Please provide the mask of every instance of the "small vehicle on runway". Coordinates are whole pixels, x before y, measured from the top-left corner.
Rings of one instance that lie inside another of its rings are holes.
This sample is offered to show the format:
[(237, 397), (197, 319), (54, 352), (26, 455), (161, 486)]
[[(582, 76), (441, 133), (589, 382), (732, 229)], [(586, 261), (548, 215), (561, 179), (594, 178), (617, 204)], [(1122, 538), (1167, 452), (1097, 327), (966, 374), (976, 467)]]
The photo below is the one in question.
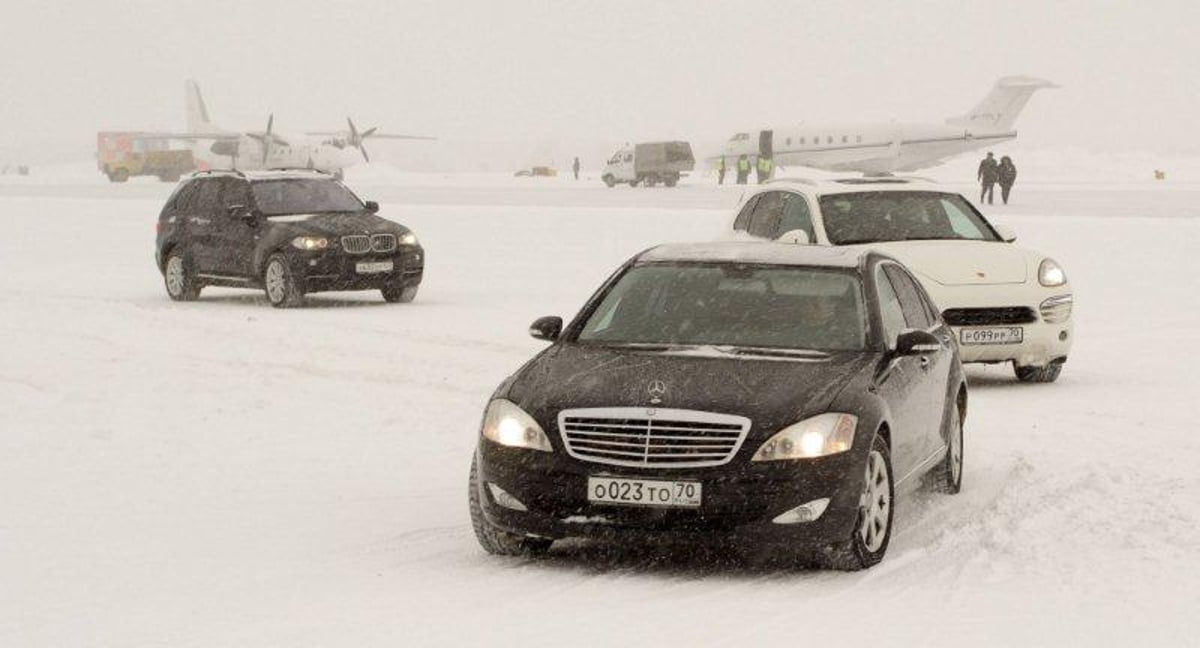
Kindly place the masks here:
[(637, 143), (632, 146), (627, 145), (615, 153), (607, 162), (601, 176), (606, 185), (611, 188), (617, 184), (627, 183), (635, 188), (639, 183), (645, 187), (652, 187), (661, 182), (668, 187), (674, 187), (682, 176), (694, 169), (695, 162), (690, 143), (683, 141)]
[(406, 227), (378, 216), (376, 202), (364, 202), (334, 177), (312, 170), (253, 171), (207, 171), (186, 178), (168, 199), (158, 221), (156, 260), (170, 298), (179, 301), (196, 300), (205, 285), (263, 289), (273, 307), (300, 306), (305, 294), (320, 291), (380, 290), (387, 302), (412, 302), (423, 278), (425, 254), (414, 233)]
[(651, 542), (665, 538), (701, 542), (751, 543), (769, 554), (839, 569), (868, 568), (883, 559), (892, 533), (895, 494), (925, 481), (953, 494), (961, 488), (967, 389), (953, 336), (920, 286), (901, 264), (876, 252), (778, 244), (728, 242), (660, 246), (640, 254), (616, 271), (566, 327), (558, 316), (535, 320), (530, 334), (553, 343), (500, 385), (487, 406), (469, 478), (469, 510), (477, 539), (487, 552), (504, 555), (542, 553), (557, 539), (575, 537)]
[(863, 246), (878, 250), (903, 262), (922, 283), (955, 331), (964, 363), (1010, 363), (1021, 382), (1046, 383), (1056, 381), (1067, 359), (1073, 340), (1073, 292), (1062, 266), (1047, 255), (1015, 244), (1015, 234), (988, 221), (965, 197), (924, 180), (897, 177), (857, 178), (826, 180), (783, 178), (771, 181), (746, 198), (731, 228), (758, 238), (837, 246)]

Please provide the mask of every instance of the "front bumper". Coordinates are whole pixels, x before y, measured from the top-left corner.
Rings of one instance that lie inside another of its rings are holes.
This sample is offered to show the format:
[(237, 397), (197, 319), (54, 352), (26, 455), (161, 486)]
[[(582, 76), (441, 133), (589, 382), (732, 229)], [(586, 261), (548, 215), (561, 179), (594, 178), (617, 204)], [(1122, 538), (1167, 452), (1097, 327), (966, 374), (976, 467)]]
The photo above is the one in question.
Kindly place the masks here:
[[(485, 518), (495, 526), (514, 534), (556, 538), (578, 537), (611, 541), (657, 541), (750, 544), (760, 548), (780, 547), (792, 551), (815, 550), (849, 538), (857, 522), (865, 452), (852, 451), (824, 458), (806, 461), (753, 463), (740, 456), (726, 466), (692, 469), (621, 468), (576, 460), (559, 452), (549, 453), (504, 447), (482, 439), (477, 450), (479, 499)], [(587, 500), (587, 478), (592, 476), (701, 481), (703, 503), (697, 508), (673, 508), (592, 503)], [(831, 503), (816, 521), (779, 525), (771, 521), (777, 516), (804, 503), (826, 497)], [(486, 483), (491, 482), (519, 500), (528, 510), (520, 511), (498, 505)]]
[[(395, 252), (387, 254), (372, 253), (351, 255), (336, 249), (322, 252), (303, 252), (292, 255), (290, 260), (292, 275), (303, 281), (305, 292), (379, 289), (385, 286), (400, 285), (407, 287), (419, 285), (423, 279), (424, 249), (401, 245)], [(358, 263), (391, 261), (393, 266), (390, 272), (359, 273)]]
[[(1037, 316), (1035, 321), (1025, 323), (960, 326), (952, 325), (961, 361), (965, 363), (990, 363), (1011, 361), (1023, 366), (1045, 366), (1052, 363), (1065, 361), (1073, 343), (1073, 314), (1062, 321), (1052, 322), (1047, 320), (1041, 308), (1045, 301), (1052, 298), (1072, 295), (1071, 287), (1067, 285), (1051, 288), (1036, 286), (985, 285), (981, 286), (942, 286), (929, 291), (940, 309), (978, 308), (1027, 307)], [(1015, 326), (1022, 327), (1022, 341), (1014, 344), (965, 344), (961, 342), (963, 329), (990, 328), (994, 327), (1005, 328)]]

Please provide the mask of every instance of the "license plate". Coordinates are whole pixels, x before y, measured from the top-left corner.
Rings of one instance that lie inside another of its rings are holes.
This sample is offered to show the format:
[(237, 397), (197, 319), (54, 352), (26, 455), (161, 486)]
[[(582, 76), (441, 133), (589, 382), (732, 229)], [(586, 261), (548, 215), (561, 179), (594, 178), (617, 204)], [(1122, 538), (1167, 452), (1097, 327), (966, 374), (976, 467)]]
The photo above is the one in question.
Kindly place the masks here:
[(701, 503), (702, 487), (701, 482), (689, 481), (671, 481), (618, 478), (588, 477), (588, 498), (590, 502), (626, 505), (681, 507), (699, 507)]
[(1010, 344), (1022, 343), (1023, 339), (1023, 327), (991, 327), (987, 328), (960, 329), (960, 342), (965, 345)]
[(393, 261), (389, 260), (388, 261), (368, 262), (357, 262), (356, 269), (358, 273), (363, 274), (388, 273), (392, 271), (394, 267)]

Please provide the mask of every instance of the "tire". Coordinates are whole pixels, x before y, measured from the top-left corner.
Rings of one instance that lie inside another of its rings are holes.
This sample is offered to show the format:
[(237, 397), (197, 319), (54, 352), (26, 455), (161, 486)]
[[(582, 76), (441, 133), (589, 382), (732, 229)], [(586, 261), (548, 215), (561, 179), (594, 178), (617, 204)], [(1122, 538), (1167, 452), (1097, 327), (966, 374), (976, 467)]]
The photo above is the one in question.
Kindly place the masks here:
[(678, 184), (679, 176), (677, 175), (672, 175), (667, 177), (663, 180), (665, 187), (674, 187)]
[(1020, 382), (1033, 383), (1051, 383), (1057, 380), (1062, 370), (1063, 363), (1052, 363), (1042, 367), (1032, 366), (1023, 366), (1014, 364), (1014, 371), (1017, 378)]
[(111, 182), (118, 183), (126, 182), (130, 176), (128, 170), (124, 168), (117, 168), (108, 174)]
[(611, 175), (605, 174), (602, 179), (606, 186), (610, 188), (615, 187), (616, 183), (615, 179)]
[(381, 288), (381, 293), (385, 301), (389, 303), (410, 303), (414, 300), (418, 293), (419, 286), (390, 285)]
[(304, 295), (302, 290), (296, 282), (284, 255), (277, 253), (269, 258), (264, 270), (263, 279), (263, 285), (268, 300), (275, 308), (289, 308), (296, 307), (302, 304)]
[(473, 457), (470, 470), (468, 489), (468, 499), (471, 521), (476, 538), (485, 551), (493, 555), (512, 556), (535, 556), (547, 553), (554, 540), (544, 538), (522, 537), (497, 528), (490, 524), (483, 514), (479, 499), (483, 486), (478, 480), (476, 459)]
[(202, 287), (195, 277), (190, 259), (185, 251), (176, 248), (171, 250), (163, 267), (164, 283), (168, 296), (175, 301), (193, 301), (198, 298)]
[(629, 181), (629, 186), (632, 187), (637, 187), (638, 185), (639, 180), (638, 179), (634, 179), (634, 180)]
[(953, 403), (950, 410), (947, 441), (948, 450), (944, 461), (931, 471), (930, 485), (934, 491), (949, 494), (955, 494), (960, 493), (963, 479), (964, 451), (963, 422), (959, 408), (957, 403)]
[(893, 525), (894, 481), (889, 449), (882, 437), (875, 434), (865, 468), (864, 490), (861, 497), (858, 521), (848, 540), (828, 548), (818, 562), (821, 566), (842, 571), (856, 571), (874, 566), (882, 560), (888, 548)]

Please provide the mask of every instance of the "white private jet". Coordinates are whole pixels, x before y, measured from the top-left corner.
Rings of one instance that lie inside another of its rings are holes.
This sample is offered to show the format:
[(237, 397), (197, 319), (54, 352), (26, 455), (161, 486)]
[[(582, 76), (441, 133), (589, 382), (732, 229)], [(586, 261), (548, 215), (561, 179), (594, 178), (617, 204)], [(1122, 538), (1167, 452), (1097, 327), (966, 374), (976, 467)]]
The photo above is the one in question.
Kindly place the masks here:
[[(376, 126), (360, 132), (351, 119), (347, 118), (348, 129), (344, 131), (323, 131), (307, 132), (302, 135), (282, 135), (273, 131), (273, 114), (268, 117), (266, 131), (233, 132), (216, 126), (211, 120), (197, 83), (193, 79), (185, 83), (187, 133), (169, 133), (158, 135), (163, 139), (192, 141), (197, 143), (193, 151), (196, 157), (211, 167), (245, 170), (284, 168), (308, 168), (330, 173), (340, 178), (345, 168), (371, 159), (363, 143), (367, 139), (435, 140), (434, 137), (378, 133)], [(210, 141), (210, 146), (200, 145)]]
[(1021, 75), (1000, 78), (991, 90), (977, 106), (965, 115), (949, 118), (942, 124), (917, 124), (885, 123), (850, 125), (801, 124), (793, 128), (736, 133), (726, 144), (722, 152), (711, 159), (715, 163), (723, 156), (728, 169), (736, 169), (738, 157), (745, 154), (753, 166), (759, 156), (772, 158), (777, 166), (802, 166), (833, 171), (853, 171), (873, 175), (913, 171), (938, 165), (950, 157), (1013, 139), (1018, 135), (1013, 128), (1017, 117), (1035, 91), (1044, 88), (1054, 88), (1059, 86), (1046, 80)]

